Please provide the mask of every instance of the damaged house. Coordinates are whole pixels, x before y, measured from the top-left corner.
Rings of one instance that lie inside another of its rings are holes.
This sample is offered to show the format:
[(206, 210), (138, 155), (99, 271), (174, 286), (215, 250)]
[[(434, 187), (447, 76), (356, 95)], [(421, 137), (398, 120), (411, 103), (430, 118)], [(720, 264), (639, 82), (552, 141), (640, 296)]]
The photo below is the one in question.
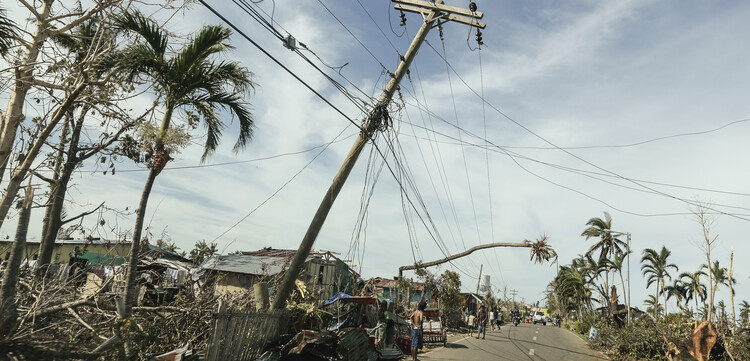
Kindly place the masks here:
[[(198, 288), (213, 287), (214, 292), (222, 294), (250, 290), (256, 282), (267, 282), (272, 278), (279, 275), (287, 268), (297, 250), (273, 249), (269, 247), (256, 251), (246, 252), (210, 257), (193, 272), (193, 278)], [(298, 279), (305, 283), (308, 291), (319, 300), (327, 300), (338, 292), (351, 292), (353, 286), (360, 276), (350, 268), (348, 264), (329, 251), (312, 251), (306, 260), (305, 265)]]
[[(417, 303), (423, 300), (427, 302), (433, 308), (436, 304), (437, 299), (435, 298), (429, 290), (425, 291), (424, 283), (416, 282), (411, 282), (411, 287), (400, 291), (403, 292), (399, 298), (401, 301), (408, 295), (410, 307), (416, 308)], [(398, 288), (398, 282), (399, 281), (377, 277), (371, 280), (373, 287), (373, 291), (375, 295), (379, 295), (384, 298), (389, 299), (397, 297), (399, 291)]]

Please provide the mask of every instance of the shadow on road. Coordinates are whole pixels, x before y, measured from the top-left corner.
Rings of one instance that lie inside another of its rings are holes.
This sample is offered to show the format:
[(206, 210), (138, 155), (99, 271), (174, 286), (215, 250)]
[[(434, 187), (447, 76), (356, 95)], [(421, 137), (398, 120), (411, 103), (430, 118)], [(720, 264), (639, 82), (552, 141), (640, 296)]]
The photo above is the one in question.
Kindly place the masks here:
[(449, 343), (443, 348), (451, 348), (455, 349), (464, 348), (468, 348), (468, 346), (460, 344), (453, 343)]

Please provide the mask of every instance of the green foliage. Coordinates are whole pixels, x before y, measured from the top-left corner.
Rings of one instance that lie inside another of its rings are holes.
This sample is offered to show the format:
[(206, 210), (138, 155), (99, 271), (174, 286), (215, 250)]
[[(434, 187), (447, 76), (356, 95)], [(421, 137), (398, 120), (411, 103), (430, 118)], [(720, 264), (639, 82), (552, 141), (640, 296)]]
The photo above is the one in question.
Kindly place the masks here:
[(243, 99), (244, 95), (256, 86), (252, 79), (252, 73), (235, 62), (217, 59), (230, 48), (229, 39), (232, 31), (221, 26), (213, 25), (204, 26), (179, 49), (168, 45), (169, 35), (155, 22), (138, 11), (129, 11), (115, 17), (115, 24), (119, 28), (137, 35), (140, 40), (115, 55), (113, 65), (126, 82), (134, 82), (141, 76), (146, 76), (164, 105), (164, 116), (157, 132), (148, 132), (152, 137), (145, 143), (153, 143), (156, 152), (163, 151), (172, 140), (169, 135), (174, 111), (179, 110), (185, 111), (183, 119), (186, 129), (194, 129), (200, 121), (206, 128), (204, 150), (201, 161), (205, 161), (217, 148), (222, 132), (226, 125), (220, 118), (222, 110), (233, 114), (239, 126), (238, 139), (234, 147), (235, 152), (244, 148), (252, 137), (254, 122), (249, 105)]
[(156, 246), (167, 251), (172, 252), (177, 252), (178, 248), (175, 243), (168, 239), (166, 240), (160, 238), (156, 240)]
[(11, 20), (7, 16), (6, 9), (0, 7), (0, 55), (5, 55), (8, 50), (14, 43), (14, 37), (18, 35), (19, 31), (17, 25)]
[(591, 238), (599, 238), (598, 242), (591, 246), (586, 255), (590, 255), (597, 251), (600, 252), (598, 259), (606, 258), (606, 256), (623, 251), (627, 246), (625, 242), (617, 238), (619, 234), (613, 231), (612, 230), (612, 220), (611, 216), (608, 212), (604, 212), (605, 218), (603, 219), (596, 217), (590, 219), (586, 224), (588, 227), (580, 234), (587, 240)]
[(198, 265), (208, 258), (217, 254), (218, 252), (217, 244), (214, 241), (209, 244), (204, 240), (200, 240), (195, 243), (194, 249), (190, 251), (188, 257), (194, 265)]
[(741, 326), (742, 325), (746, 327), (750, 327), (750, 302), (749, 304), (747, 300), (740, 302), (740, 314), (739, 312)]
[(460, 293), (460, 289), (461, 285), (460, 276), (457, 272), (446, 270), (440, 277), (441, 281), (440, 298), (444, 313), (446, 316), (446, 327), (457, 327), (461, 321), (460, 312), (460, 308), (465, 298)]
[(643, 255), (641, 261), (642, 265), (641, 266), (642, 274), (647, 277), (647, 288), (656, 283), (656, 291), (654, 301), (654, 316), (658, 318), (658, 312), (659, 306), (657, 297), (665, 293), (665, 281), (672, 279), (668, 269), (672, 267), (676, 273), (678, 270), (678, 266), (670, 263), (668, 259), (671, 253), (664, 245), (659, 252), (653, 249), (647, 248), (643, 250)]
[(589, 329), (584, 329), (584, 326), (582, 322), (578, 321), (574, 321), (572, 325), (572, 329), (577, 333), (580, 334), (585, 334), (588, 330)]
[(600, 330), (600, 338), (590, 341), (593, 348), (606, 350), (612, 360), (667, 360), (665, 354), (667, 350), (667, 345), (663, 337), (676, 344), (689, 339), (693, 325), (691, 318), (682, 313), (672, 313), (655, 322), (650, 318), (643, 318), (635, 319), (629, 324), (618, 328), (602, 319), (594, 325)]
[(727, 345), (730, 349), (735, 360), (750, 360), (750, 328), (745, 328), (739, 332), (731, 338), (727, 340)]

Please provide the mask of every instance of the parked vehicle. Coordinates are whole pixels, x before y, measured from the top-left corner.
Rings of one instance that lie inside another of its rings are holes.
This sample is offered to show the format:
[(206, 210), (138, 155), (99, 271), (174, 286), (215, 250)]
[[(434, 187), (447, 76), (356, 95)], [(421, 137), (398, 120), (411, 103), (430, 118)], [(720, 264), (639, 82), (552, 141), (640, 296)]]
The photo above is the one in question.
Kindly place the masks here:
[(444, 347), (447, 345), (447, 328), (443, 326), (443, 319), (441, 310), (437, 308), (428, 308), (423, 311), (424, 318), (423, 323), (423, 337), (424, 343), (442, 343)]
[(546, 326), (547, 321), (547, 317), (544, 312), (539, 311), (535, 311), (532, 320), (533, 324), (541, 323)]

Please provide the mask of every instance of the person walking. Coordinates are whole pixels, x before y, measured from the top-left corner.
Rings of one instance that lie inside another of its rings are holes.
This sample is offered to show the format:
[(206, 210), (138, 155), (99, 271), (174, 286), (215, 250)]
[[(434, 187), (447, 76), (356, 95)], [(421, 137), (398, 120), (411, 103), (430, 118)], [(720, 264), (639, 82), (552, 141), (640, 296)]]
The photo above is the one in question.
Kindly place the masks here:
[(471, 311), (469, 311), (469, 314), (467, 322), (469, 329), (469, 336), (471, 337), (473, 334), (473, 329), (474, 331), (476, 317), (473, 315)]
[(487, 322), (487, 314), (485, 310), (484, 306), (481, 306), (478, 314), (477, 321), (477, 325), (478, 329), (476, 339), (477, 337), (478, 340), (481, 333), (482, 339), (485, 339)]

